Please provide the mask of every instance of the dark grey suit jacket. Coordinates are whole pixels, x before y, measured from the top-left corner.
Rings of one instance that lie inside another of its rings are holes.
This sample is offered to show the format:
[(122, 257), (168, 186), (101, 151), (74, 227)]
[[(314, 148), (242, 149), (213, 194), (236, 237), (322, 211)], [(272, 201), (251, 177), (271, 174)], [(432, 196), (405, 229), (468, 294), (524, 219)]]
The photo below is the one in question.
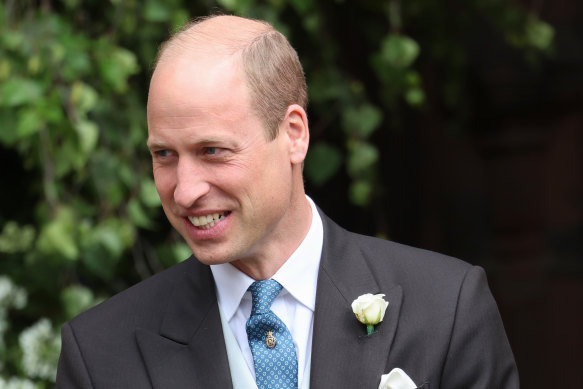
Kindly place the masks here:
[[(482, 269), (450, 257), (348, 232), (322, 214), (324, 226), (324, 243), (318, 279), (314, 325), (310, 387), (314, 389), (340, 388), (353, 389), (378, 389), (381, 376), (396, 367), (403, 369), (419, 387), (435, 389), (513, 389), (519, 387), (517, 370), (496, 304), (491, 295)], [(148, 388), (233, 388), (215, 292), (215, 286), (210, 268), (191, 258), (126, 290), (65, 324), (62, 329), (63, 345), (57, 378), (57, 388), (143, 389)], [(351, 309), (351, 302), (363, 293), (384, 293), (389, 305), (383, 322), (376, 326), (373, 335), (366, 336), (365, 327), (357, 321)]]

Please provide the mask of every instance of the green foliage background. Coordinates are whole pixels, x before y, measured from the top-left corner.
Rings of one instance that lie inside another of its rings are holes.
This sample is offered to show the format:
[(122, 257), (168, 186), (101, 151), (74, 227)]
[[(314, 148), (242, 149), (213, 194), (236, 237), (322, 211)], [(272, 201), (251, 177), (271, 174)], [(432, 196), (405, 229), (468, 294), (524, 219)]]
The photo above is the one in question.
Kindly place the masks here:
[(174, 30), (193, 17), (220, 11), (269, 20), (298, 48), (309, 83), (312, 143), (305, 170), (309, 187), (320, 188), (335, 177), (343, 176), (348, 183), (345, 201), (361, 208), (382, 198), (384, 184), (377, 173), (381, 149), (375, 140), (381, 132), (400, 130), (405, 111), (426, 109), (427, 99), (420, 67), (429, 59), (440, 66), (442, 103), (455, 113), (464, 99), (467, 60), (463, 43), (464, 32), (477, 19), (488, 22), (509, 45), (523, 52), (528, 62), (551, 50), (554, 29), (527, 10), (505, 0), (467, 0), (449, 8), (433, 0), (388, 1), (244, 0), (193, 1), (179, 0), (3, 0), (0, 4), (0, 142), (2, 178), (0, 186), (0, 388), (52, 388), (60, 346), (58, 329), (63, 322), (126, 287), (189, 256), (189, 251), (165, 221), (151, 175), (150, 159), (145, 146), (147, 134), (145, 107), (150, 70), (159, 44)]

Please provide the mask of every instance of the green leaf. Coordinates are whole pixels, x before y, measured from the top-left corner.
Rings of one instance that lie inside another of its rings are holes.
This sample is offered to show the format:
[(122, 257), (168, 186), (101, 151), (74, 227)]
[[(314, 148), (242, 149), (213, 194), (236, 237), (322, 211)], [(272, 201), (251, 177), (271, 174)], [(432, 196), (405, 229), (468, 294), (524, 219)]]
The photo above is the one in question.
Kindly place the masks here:
[(188, 245), (182, 242), (171, 245), (171, 249), (174, 257), (175, 262), (178, 263), (184, 261), (184, 260), (189, 258), (192, 254), (192, 252)]
[(128, 202), (127, 209), (128, 213), (133, 223), (140, 227), (145, 228), (149, 228), (152, 226), (152, 222), (150, 218), (147, 214), (137, 198), (133, 198)]
[(352, 182), (349, 189), (349, 196), (352, 203), (359, 206), (365, 206), (369, 204), (373, 190), (372, 186), (369, 182), (361, 180), (357, 180), (359, 181)]
[(47, 123), (51, 124), (55, 124), (59, 127), (65, 119), (66, 120), (63, 110), (62, 104), (57, 92), (56, 92), (45, 98), (40, 102), (35, 105), (40, 115)]
[(37, 247), (40, 252), (44, 254), (54, 255), (55, 254), (63, 257), (69, 260), (77, 260), (79, 256), (79, 249), (76, 242), (75, 232), (76, 230), (76, 218), (73, 210), (69, 207), (61, 206), (58, 210), (55, 218), (43, 226), (37, 243)]
[(405, 77), (405, 84), (411, 87), (420, 86), (421, 84), (421, 77), (417, 71), (413, 70), (410, 70), (406, 72)]
[(77, 7), (78, 7), (80, 0), (64, 0), (65, 6), (69, 9), (71, 10), (76, 8)]
[(338, 149), (325, 143), (321, 142), (313, 145), (310, 148), (306, 158), (305, 171), (307, 177), (315, 186), (321, 186), (327, 182), (338, 170), (342, 162), (342, 154)]
[(347, 169), (350, 176), (355, 177), (369, 170), (378, 159), (379, 153), (377, 148), (369, 143), (360, 141), (350, 141), (348, 147), (349, 153), (347, 163)]
[(342, 119), (342, 125), (344, 130), (349, 134), (354, 134), (358, 136), (362, 139), (366, 139), (377, 129), (381, 122), (383, 117), (382, 111), (375, 106), (370, 104), (363, 104), (358, 107), (350, 107), (343, 112)]
[(20, 227), (15, 221), (10, 221), (5, 224), (1, 234), (0, 235), (0, 252), (9, 253), (25, 252), (31, 248), (35, 236), (35, 232), (32, 226), (27, 225)]
[(33, 103), (39, 100), (42, 96), (43, 92), (42, 88), (38, 82), (32, 80), (15, 77), (7, 81), (3, 82), (0, 88), (0, 105), (11, 107), (17, 106), (19, 105)]
[(67, 51), (61, 46), (55, 45), (53, 53), (54, 57), (64, 56), (63, 65), (63, 71), (62, 71), (64, 79), (71, 82), (92, 72), (92, 65), (91, 60), (87, 52), (81, 51)]
[(94, 181), (100, 183), (96, 189), (99, 196), (104, 199), (109, 207), (116, 207), (126, 200), (126, 195), (125, 188), (120, 179), (120, 172), (127, 171), (127, 164), (123, 163), (117, 156), (104, 149), (99, 149), (91, 155), (91, 175)]
[(25, 108), (20, 110), (18, 115), (17, 138), (22, 139), (30, 136), (40, 131), (44, 125), (44, 120), (40, 115), (37, 109), (33, 108)]
[(3, 59), (1, 60), (0, 61), (0, 80), (5, 80), (9, 78), (11, 74), (12, 67), (10, 62), (4, 59)]
[(412, 106), (421, 106), (425, 101), (425, 94), (422, 88), (418, 87), (413, 87), (406, 90), (405, 95), (405, 100)]
[(78, 285), (74, 285), (66, 288), (61, 291), (61, 300), (66, 315), (66, 319), (69, 320), (76, 316), (80, 313), (92, 307), (95, 303), (95, 299), (92, 291), (84, 286)]
[(416, 41), (406, 36), (391, 34), (385, 39), (384, 39), (381, 45), (381, 56), (386, 63), (397, 68), (405, 68), (411, 65), (419, 55), (419, 46)]
[(75, 126), (79, 138), (81, 149), (85, 154), (89, 154), (90, 152), (94, 150), (98, 140), (99, 134), (99, 130), (97, 124), (88, 120), (80, 120)]
[(63, 140), (57, 153), (55, 153), (55, 174), (57, 178), (62, 178), (73, 170), (77, 171), (81, 169), (86, 165), (88, 154), (86, 153), (80, 152), (78, 143), (71, 135)]
[(102, 57), (99, 63), (99, 68), (102, 76), (107, 83), (117, 92), (124, 92), (127, 88), (127, 80), (129, 76), (136, 73), (139, 69), (135, 54), (128, 50), (117, 47), (113, 47), (111, 52), (105, 53), (107, 52), (102, 53)]
[(552, 26), (534, 16), (529, 16), (526, 27), (526, 40), (530, 46), (534, 47), (542, 51), (549, 49), (553, 41), (554, 35), (554, 30)]
[(178, 30), (180, 28), (188, 22), (190, 17), (189, 13), (186, 10), (180, 9), (174, 11), (172, 15), (171, 22), (173, 32), (174, 31)]
[(119, 258), (123, 252), (124, 248), (124, 243), (119, 233), (117, 223), (103, 223), (97, 226), (93, 235), (94, 240), (101, 245), (107, 250), (108, 254), (115, 258)]
[(349, 93), (346, 80), (339, 73), (336, 69), (322, 69), (322, 70), (314, 72), (308, 80), (309, 85), (308, 89), (310, 96), (310, 101), (317, 103), (321, 103), (331, 101), (343, 100)]
[(23, 43), (25, 39), (24, 35), (21, 31), (9, 30), (7, 29), (2, 31), (0, 35), (0, 41), (4, 47), (11, 50), (15, 50), (19, 48)]
[(35, 54), (28, 59), (27, 64), (27, 68), (30, 74), (34, 74), (32, 75), (38, 74), (41, 69), (42, 64), (41, 59), (41, 57), (37, 54)]
[(301, 15), (306, 15), (309, 11), (313, 9), (314, 4), (314, 0), (291, 0), (289, 1), (294, 9)]
[(90, 86), (80, 81), (76, 81), (73, 85), (71, 89), (70, 99), (76, 108), (78, 114), (84, 114), (88, 112), (94, 108), (98, 100), (98, 95), (96, 91)]
[(18, 120), (17, 113), (14, 109), (2, 107), (0, 105), (0, 142), (8, 146), (12, 146), (18, 138)]
[(217, 3), (226, 9), (243, 15), (246, 14), (255, 1), (252, 0), (217, 0)]
[(164, 22), (169, 20), (171, 16), (170, 8), (164, 3), (160, 1), (154, 0), (147, 0), (144, 9), (144, 20), (151, 22)]
[(151, 179), (146, 179), (141, 182), (140, 189), (140, 198), (143, 204), (149, 207), (157, 207), (161, 205), (160, 197), (159, 197), (154, 181)]

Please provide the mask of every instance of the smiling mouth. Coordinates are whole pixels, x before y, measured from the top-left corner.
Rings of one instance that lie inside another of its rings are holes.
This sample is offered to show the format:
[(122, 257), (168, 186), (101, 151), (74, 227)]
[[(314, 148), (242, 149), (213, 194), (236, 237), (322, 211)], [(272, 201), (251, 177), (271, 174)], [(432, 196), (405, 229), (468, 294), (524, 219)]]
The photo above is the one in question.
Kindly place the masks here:
[(226, 212), (216, 213), (210, 214), (197, 217), (193, 216), (188, 216), (188, 220), (197, 228), (202, 229), (209, 229), (213, 227), (216, 223), (223, 219), (230, 214), (230, 211), (224, 211)]

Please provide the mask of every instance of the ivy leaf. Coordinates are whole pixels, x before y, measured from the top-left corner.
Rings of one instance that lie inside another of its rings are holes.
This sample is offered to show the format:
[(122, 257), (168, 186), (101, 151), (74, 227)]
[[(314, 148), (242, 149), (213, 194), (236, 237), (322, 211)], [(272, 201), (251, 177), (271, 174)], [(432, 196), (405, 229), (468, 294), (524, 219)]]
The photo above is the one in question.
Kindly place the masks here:
[(80, 81), (76, 81), (73, 85), (71, 89), (70, 100), (76, 108), (78, 114), (84, 114), (93, 109), (98, 101), (98, 95), (96, 91), (90, 86)]
[(68, 287), (61, 291), (60, 299), (63, 305), (64, 310), (68, 320), (74, 317), (80, 313), (92, 307), (95, 303), (95, 299), (92, 291), (84, 286), (76, 285)]
[(69, 260), (77, 260), (79, 257), (79, 249), (77, 245), (75, 237), (76, 223), (76, 218), (72, 209), (64, 206), (57, 211), (55, 218), (43, 226), (37, 243), (37, 247), (40, 252), (44, 254), (54, 255), (55, 254)]
[(81, 149), (83, 153), (87, 155), (94, 150), (97, 143), (99, 134), (99, 130), (97, 124), (91, 121), (87, 120), (80, 120), (75, 126), (76, 131), (79, 138)]
[(553, 41), (554, 35), (554, 30), (552, 26), (534, 16), (530, 16), (527, 21), (525, 34), (525, 38), (529, 45), (538, 49), (542, 51), (549, 49)]
[(154, 181), (151, 179), (146, 179), (141, 182), (140, 189), (140, 198), (143, 204), (149, 207), (156, 207), (160, 206), (161, 202)]
[(44, 124), (43, 119), (35, 108), (24, 108), (19, 111), (18, 118), (18, 122), (16, 134), (18, 139), (22, 139), (30, 136), (40, 131)]
[(32, 80), (20, 78), (13, 78), (4, 82), (3, 82), (0, 88), (0, 105), (11, 107), (17, 106), (19, 105), (33, 103), (37, 101), (41, 98), (43, 93), (41, 85), (37, 82)]
[(0, 106), (0, 123), (2, 123), (0, 133), (0, 143), (10, 146), (14, 144), (18, 138), (18, 133), (17, 129), (18, 121), (17, 113), (14, 109), (6, 108)]
[(110, 53), (103, 53), (103, 56), (99, 62), (99, 68), (102, 76), (107, 83), (118, 93), (123, 92), (127, 89), (127, 80), (129, 76), (136, 73), (139, 69), (136, 56), (128, 50), (118, 47), (114, 47)]
[(23, 43), (25, 39), (24, 34), (20, 31), (5, 29), (0, 35), (0, 41), (5, 48), (12, 50), (17, 50)]
[(420, 49), (416, 41), (406, 36), (391, 34), (385, 39), (384, 39), (381, 45), (381, 58), (388, 64), (397, 68), (405, 68), (411, 65), (419, 55)]
[(422, 88), (418, 87), (411, 87), (406, 90), (405, 95), (405, 100), (407, 101), (409, 105), (414, 106), (421, 106), (425, 101), (425, 94)]
[(293, 8), (301, 15), (306, 15), (309, 11), (313, 9), (314, 5), (314, 0), (290, 0), (290, 2)]
[(349, 196), (353, 204), (360, 206), (366, 206), (370, 201), (373, 190), (372, 184), (366, 181), (362, 180), (358, 180), (351, 183), (349, 190)]
[(374, 163), (378, 160), (379, 153), (377, 148), (369, 143), (360, 141), (351, 141), (349, 144), (349, 154), (347, 162), (347, 169), (350, 176), (355, 177), (365, 172), (372, 167)]
[(96, 229), (94, 234), (94, 238), (97, 242), (103, 246), (112, 257), (116, 258), (120, 257), (123, 252), (124, 248), (123, 240), (118, 232), (117, 228), (115, 228), (115, 224), (109, 223), (103, 223), (98, 225)]
[(306, 158), (305, 169), (306, 175), (314, 185), (321, 186), (327, 182), (338, 170), (342, 162), (342, 155), (338, 149), (325, 143), (321, 142), (322, 143), (317, 143), (310, 147), (309, 151)]
[(140, 227), (145, 228), (151, 228), (152, 224), (151, 220), (140, 203), (137, 198), (133, 198), (128, 202), (127, 209), (128, 213), (133, 223)]
[(324, 102), (341, 100), (345, 99), (349, 94), (346, 86), (346, 82), (340, 74), (337, 69), (331, 68), (314, 72), (308, 80), (309, 85), (308, 89), (310, 96), (310, 101), (317, 103), (324, 103)]
[(73, 170), (81, 170), (86, 164), (88, 155), (87, 153), (79, 152), (78, 142), (74, 138), (74, 136), (70, 136), (63, 140), (58, 151), (55, 155), (55, 174), (57, 178), (62, 178)]
[(192, 255), (192, 252), (188, 245), (182, 242), (171, 245), (171, 249), (175, 262), (177, 263), (181, 262), (188, 258)]
[(15, 221), (8, 221), (5, 225), (0, 236), (0, 252), (9, 253), (25, 252), (25, 251), (29, 250), (32, 245), (35, 236), (34, 227), (27, 225), (20, 227)]
[(233, 11), (239, 14), (246, 14), (247, 12), (253, 4), (255, 0), (217, 0), (217, 3), (228, 10)]
[(148, 0), (145, 5), (144, 12), (144, 20), (152, 22), (164, 22), (169, 20), (171, 16), (170, 10), (165, 3), (155, 0)]
[(382, 111), (372, 104), (363, 104), (358, 107), (350, 107), (343, 112), (342, 119), (342, 125), (344, 130), (349, 134), (354, 134), (365, 140), (377, 129), (381, 122), (383, 117)]

